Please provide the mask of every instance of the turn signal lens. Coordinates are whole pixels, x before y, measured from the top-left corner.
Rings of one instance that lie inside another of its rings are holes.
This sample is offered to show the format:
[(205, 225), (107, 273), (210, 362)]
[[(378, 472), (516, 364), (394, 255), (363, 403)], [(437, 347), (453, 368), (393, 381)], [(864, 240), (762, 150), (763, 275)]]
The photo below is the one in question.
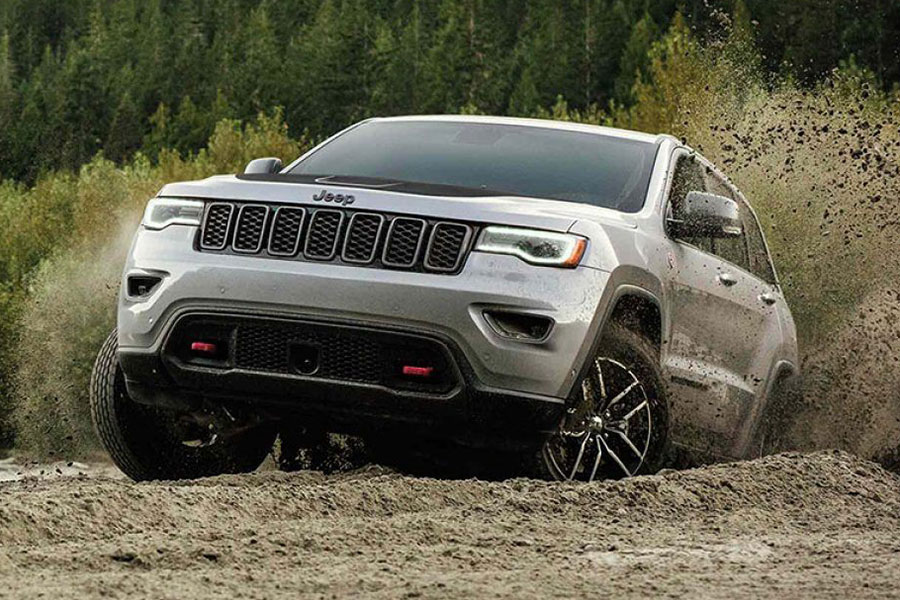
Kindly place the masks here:
[(587, 239), (575, 235), (525, 229), (493, 226), (484, 229), (474, 250), (483, 252), (513, 255), (533, 265), (573, 268), (579, 264), (585, 252), (587, 245)]

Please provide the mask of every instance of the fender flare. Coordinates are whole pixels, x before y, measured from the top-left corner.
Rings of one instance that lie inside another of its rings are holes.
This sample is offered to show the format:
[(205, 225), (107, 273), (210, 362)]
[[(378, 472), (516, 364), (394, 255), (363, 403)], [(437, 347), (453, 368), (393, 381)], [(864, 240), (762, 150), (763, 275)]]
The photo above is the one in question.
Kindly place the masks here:
[(587, 351), (581, 359), (574, 376), (571, 388), (567, 396), (567, 405), (571, 405), (578, 392), (578, 383), (583, 379), (590, 367), (591, 359), (598, 351), (603, 333), (615, 309), (622, 297), (628, 295), (641, 297), (655, 304), (659, 310), (661, 322), (661, 341), (666, 339), (667, 320), (661, 300), (654, 292), (633, 283), (622, 283), (615, 286), (609, 294), (609, 298), (606, 302), (602, 313), (598, 312), (589, 334), (590, 343)]

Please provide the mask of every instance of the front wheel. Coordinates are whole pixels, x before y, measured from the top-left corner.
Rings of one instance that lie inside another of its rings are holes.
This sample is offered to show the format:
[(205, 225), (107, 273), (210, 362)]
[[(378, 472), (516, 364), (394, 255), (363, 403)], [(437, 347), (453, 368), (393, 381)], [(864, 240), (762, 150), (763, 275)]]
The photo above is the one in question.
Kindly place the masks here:
[(611, 324), (604, 333), (598, 351), (581, 383), (577, 401), (567, 411), (558, 428), (545, 442), (540, 452), (539, 467), (545, 477), (558, 481), (573, 480), (589, 482), (598, 479), (627, 477), (656, 472), (662, 465), (668, 449), (668, 419), (667, 402), (656, 349), (643, 337), (617, 324)]
[(132, 480), (190, 479), (227, 473), (248, 472), (254, 470), (262, 463), (272, 446), (275, 434), (273, 429), (264, 425), (248, 426), (219, 434), (199, 425), (193, 416), (134, 402), (128, 395), (123, 374), (117, 359), (117, 334), (115, 329), (104, 343), (97, 357), (92, 374), (90, 390), (90, 410), (96, 433), (115, 464)]

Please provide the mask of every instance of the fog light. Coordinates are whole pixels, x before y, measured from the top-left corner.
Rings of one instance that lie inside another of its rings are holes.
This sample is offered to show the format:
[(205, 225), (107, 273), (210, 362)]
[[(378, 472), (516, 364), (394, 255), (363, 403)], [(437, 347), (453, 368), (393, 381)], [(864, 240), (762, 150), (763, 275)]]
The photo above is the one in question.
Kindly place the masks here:
[(520, 341), (539, 342), (545, 340), (550, 334), (554, 321), (547, 317), (514, 312), (485, 310), (483, 314), (485, 320), (497, 335), (504, 338)]
[(150, 295), (156, 287), (162, 280), (160, 276), (146, 275), (135, 275), (127, 277), (127, 293), (129, 297), (136, 298), (142, 298)]

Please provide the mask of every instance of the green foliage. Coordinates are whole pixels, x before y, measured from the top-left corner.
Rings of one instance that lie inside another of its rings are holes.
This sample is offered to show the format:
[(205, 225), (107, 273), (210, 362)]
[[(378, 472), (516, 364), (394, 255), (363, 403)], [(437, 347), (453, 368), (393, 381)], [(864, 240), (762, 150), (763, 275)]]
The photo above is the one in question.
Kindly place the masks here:
[(759, 62), (770, 74), (790, 74), (810, 87), (843, 61), (854, 59), (886, 88), (900, 81), (900, 56), (894, 50), (900, 35), (900, 5), (896, 2), (817, 1), (719, 0), (689, 3), (672, 0), (411, 0), (368, 2), (361, 0), (102, 0), (4, 0), (0, 5), (0, 176), (34, 183), (42, 172), (78, 168), (101, 150), (112, 160), (123, 161), (140, 151), (155, 160), (161, 150), (174, 147), (183, 155), (199, 152), (221, 119), (251, 120), (257, 113), (281, 106), (294, 138), (307, 131), (315, 138), (326, 136), (365, 116), (434, 112), (456, 112), (465, 107), (482, 113), (528, 115), (552, 105), (561, 94), (573, 109), (636, 105), (635, 80), (647, 81), (651, 65), (650, 50), (670, 27), (678, 5), (691, 9), (681, 17), (685, 28), (704, 44), (715, 40), (734, 11), (734, 29), (747, 31), (761, 47)]

